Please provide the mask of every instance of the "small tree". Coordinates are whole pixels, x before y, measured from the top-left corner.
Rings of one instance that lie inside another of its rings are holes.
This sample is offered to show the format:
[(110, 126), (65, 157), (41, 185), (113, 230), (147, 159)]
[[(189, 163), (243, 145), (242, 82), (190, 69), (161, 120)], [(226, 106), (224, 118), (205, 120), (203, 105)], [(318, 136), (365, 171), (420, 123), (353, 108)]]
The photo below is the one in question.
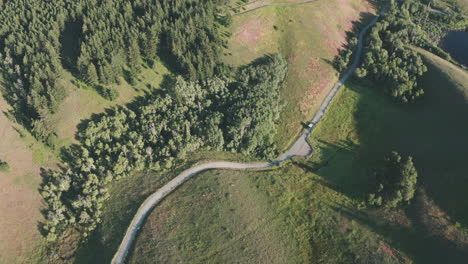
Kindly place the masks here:
[(8, 172), (10, 168), (7, 162), (0, 160), (0, 172)]
[(98, 77), (96, 68), (93, 63), (89, 63), (91, 64), (87, 67), (86, 74), (85, 78), (86, 82), (92, 85), (93, 85), (97, 84), (98, 80)]
[(415, 193), (418, 175), (411, 156), (410, 156), (405, 159), (400, 156), (397, 152), (392, 152), (385, 160), (382, 167), (374, 170), (377, 183), (376, 191), (370, 194), (368, 201), (370, 205), (380, 206), (382, 205), (386, 207), (394, 208), (403, 202), (408, 202), (413, 198)]

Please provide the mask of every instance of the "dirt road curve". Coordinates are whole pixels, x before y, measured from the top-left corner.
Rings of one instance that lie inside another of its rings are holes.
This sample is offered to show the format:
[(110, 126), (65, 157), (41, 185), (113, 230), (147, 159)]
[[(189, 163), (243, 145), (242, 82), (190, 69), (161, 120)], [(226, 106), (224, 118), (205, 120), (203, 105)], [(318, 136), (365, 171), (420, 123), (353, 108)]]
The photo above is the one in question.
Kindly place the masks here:
[[(305, 129), (301, 135), (291, 147), (290, 149), (283, 154), (276, 160), (271, 162), (253, 163), (238, 163), (222, 161), (209, 162), (201, 164), (184, 171), (168, 183), (148, 197), (141, 205), (134, 217), (117, 252), (112, 260), (112, 264), (119, 264), (123, 263), (134, 240), (146, 217), (157, 204), (170, 193), (192, 176), (203, 171), (211, 169), (235, 169), (239, 170), (254, 169), (261, 169), (274, 166), (294, 156), (307, 156), (313, 151), (307, 141), (307, 139), (313, 128), (320, 120), (324, 114), (334, 96), (342, 85), (356, 69), (359, 63), (363, 48), (362, 41), (365, 34), (377, 21), (378, 16), (360, 32), (358, 39), (358, 44), (352, 65), (339, 81), (333, 88), (322, 104), (321, 107), (312, 120), (309, 128)], [(383, 14), (384, 10), (379, 15)]]

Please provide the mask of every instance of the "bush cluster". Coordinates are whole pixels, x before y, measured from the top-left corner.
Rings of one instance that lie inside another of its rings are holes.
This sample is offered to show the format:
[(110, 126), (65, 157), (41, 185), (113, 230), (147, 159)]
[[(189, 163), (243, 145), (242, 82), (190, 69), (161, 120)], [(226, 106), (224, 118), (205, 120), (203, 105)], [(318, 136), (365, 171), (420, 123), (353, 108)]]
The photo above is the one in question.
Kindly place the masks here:
[(375, 192), (370, 193), (368, 200), (369, 204), (377, 206), (383, 206), (391, 208), (394, 208), (405, 202), (409, 202), (414, 196), (416, 188), (418, 175), (417, 171), (413, 163), (412, 157), (403, 158), (396, 152), (392, 152), (389, 156), (385, 158), (384, 163), (380, 168), (374, 169), (373, 176), (376, 181), (376, 185)]
[(7, 162), (0, 160), (0, 172), (8, 172), (10, 168)]
[(150, 169), (154, 170), (171, 168), (175, 159), (183, 159), (188, 153), (201, 149), (240, 151), (245, 154), (270, 157), (276, 154), (272, 138), (274, 134), (280, 106), (279, 92), (286, 73), (286, 61), (280, 56), (272, 56), (260, 60), (240, 69), (235, 78), (214, 77), (204, 81), (191, 81), (178, 76), (173, 87), (144, 98), (132, 108), (118, 107), (88, 122), (78, 133), (78, 138), (81, 144), (73, 146), (67, 151), (68, 169), (62, 172), (49, 172), (41, 189), (41, 193), (48, 205), (44, 230), (48, 240), (55, 240), (63, 231), (72, 226), (79, 228), (86, 235), (100, 223), (101, 208), (108, 195), (105, 186), (114, 180), (124, 177), (137, 170)]
[(423, 45), (427, 42), (424, 32), (409, 19), (408, 8), (404, 3), (413, 1), (408, 0), (399, 5), (393, 4), (390, 9), (376, 25), (372, 29), (366, 40), (362, 63), (356, 71), (356, 76), (360, 78), (368, 77), (380, 86), (393, 98), (397, 101), (405, 103), (413, 101), (424, 94), (423, 89), (417, 86), (417, 80), (427, 69), (422, 60), (419, 54), (410, 48), (408, 44)]

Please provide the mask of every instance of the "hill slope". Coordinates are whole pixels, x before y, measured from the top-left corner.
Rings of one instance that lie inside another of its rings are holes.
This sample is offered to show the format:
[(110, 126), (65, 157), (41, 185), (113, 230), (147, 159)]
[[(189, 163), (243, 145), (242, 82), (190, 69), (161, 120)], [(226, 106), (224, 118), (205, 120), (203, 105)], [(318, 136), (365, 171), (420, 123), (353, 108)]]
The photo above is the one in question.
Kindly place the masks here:
[[(338, 51), (346, 42), (346, 33), (352, 30), (361, 20), (364, 25), (376, 12), (376, 8), (370, 1), (360, 0), (339, 0), (323, 1), (319, 0), (305, 5), (285, 7), (286, 6), (267, 7), (234, 17), (231, 28), (232, 36), (229, 43), (229, 47), (225, 61), (232, 64), (237, 65), (248, 63), (266, 54), (279, 52), (288, 59), (289, 67), (286, 83), (287, 88), (282, 91), (282, 97), (285, 102), (285, 107), (281, 114), (276, 141), (282, 151), (293, 142), (300, 129), (300, 123), (311, 118), (318, 109), (322, 101), (337, 80), (338, 73), (331, 64)], [(262, 4), (271, 3), (293, 3), (304, 2), (300, 0), (288, 1), (273, 0), (269, 1), (261, 1)], [(246, 6), (247, 10), (256, 7), (260, 3), (254, 2)]]
[[(465, 138), (468, 128), (459, 118), (468, 114), (467, 94), (468, 74), (432, 54), (419, 50), (427, 62), (429, 70), (421, 81), (427, 92), (422, 101), (410, 106), (397, 105), (370, 85), (351, 83), (337, 95), (325, 117), (311, 136), (316, 151), (308, 161), (297, 161), (280, 169), (267, 172), (239, 172), (225, 171), (199, 175), (152, 213), (138, 240), (130, 263), (147, 262), (150, 257), (168, 261), (175, 258), (192, 263), (201, 263), (210, 260), (225, 260), (223, 256), (235, 256), (241, 259), (262, 259), (263, 252), (275, 252), (273, 263), (282, 263), (285, 258), (290, 263), (343, 263), (360, 262), (383, 263), (465, 263), (468, 258), (468, 243), (466, 229), (466, 202), (463, 191), (466, 187), (466, 161), (468, 143)], [(392, 211), (362, 207), (369, 186), (367, 170), (392, 149), (413, 157), (420, 176), (420, 187), (416, 198), (411, 205)], [(274, 250), (267, 244), (273, 239), (278, 248)], [(255, 218), (252, 209), (260, 206), (261, 210), (255, 209)], [(195, 207), (192, 200), (198, 200)]]

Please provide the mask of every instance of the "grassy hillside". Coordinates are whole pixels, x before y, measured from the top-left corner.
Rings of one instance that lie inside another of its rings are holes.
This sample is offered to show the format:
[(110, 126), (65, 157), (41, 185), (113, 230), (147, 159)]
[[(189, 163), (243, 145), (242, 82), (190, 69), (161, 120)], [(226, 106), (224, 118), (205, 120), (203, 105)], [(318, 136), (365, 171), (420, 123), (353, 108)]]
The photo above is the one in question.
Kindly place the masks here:
[[(368, 231), (359, 223), (343, 216), (342, 208), (356, 208), (357, 203), (322, 184), (320, 177), (292, 164), (284, 168), (266, 172), (215, 171), (198, 175), (161, 204), (150, 216), (138, 239), (130, 259), (130, 263), (150, 263), (156, 259), (163, 262), (206, 263), (290, 263), (351, 263), (358, 260), (365, 261), (375, 260), (379, 263), (398, 263), (383, 250), (388, 247), (372, 232)], [(395, 252), (399, 259), (404, 256)]]
[[(464, 138), (468, 130), (468, 124), (460, 119), (468, 114), (468, 73), (423, 50), (418, 50), (429, 64), (429, 71), (421, 82), (427, 91), (424, 99), (414, 105), (404, 106), (391, 102), (369, 83), (351, 83), (338, 95), (326, 116), (311, 136), (315, 152), (310, 160), (298, 160), (276, 170), (257, 172), (212, 171), (198, 175), (166, 200), (151, 214), (137, 241), (129, 263), (175, 262), (204, 263), (224, 263), (235, 262), (250, 263), (350, 263), (354, 262), (397, 263), (414, 261), (418, 263), (465, 263), (468, 258), (468, 200), (464, 197), (467, 182), (466, 165), (468, 143)], [(330, 63), (345, 40), (345, 32), (351, 30), (356, 21), (365, 21), (375, 13), (375, 7), (363, 0), (330, 0), (299, 7), (271, 7), (234, 17), (233, 33), (225, 60), (236, 65), (247, 63), (265, 54), (279, 52), (286, 56), (290, 64), (286, 88), (282, 91), (285, 105), (276, 139), (282, 149), (287, 148), (301, 128), (300, 123), (310, 118), (338, 77)], [(37, 227), (40, 220), (41, 200), (37, 191), (40, 181), (40, 167), (54, 168), (58, 166), (60, 148), (73, 143), (77, 126), (82, 120), (113, 106), (126, 103), (160, 85), (169, 71), (159, 62), (153, 69), (143, 68), (136, 85), (130, 86), (124, 81), (115, 87), (121, 94), (116, 101), (106, 101), (95, 90), (78, 88), (72, 84), (73, 77), (66, 72), (61, 81), (68, 91), (68, 97), (50, 119), (59, 136), (56, 148), (52, 149), (37, 141), (4, 114), (0, 114), (0, 159), (8, 162), (11, 170), (0, 173), (0, 210), (10, 217), (0, 220), (0, 263), (34, 263), (41, 254), (41, 239)], [(188, 166), (200, 160), (213, 159), (252, 159), (223, 153), (203, 153), (177, 163), (178, 167), (168, 172), (150, 172), (137, 174), (115, 183), (110, 188), (111, 198), (104, 206), (103, 222), (76, 256), (75, 263), (106, 263), (110, 261), (135, 211), (147, 195)], [(413, 157), (420, 176), (420, 188), (413, 204), (396, 211), (376, 210), (364, 207), (363, 200), (369, 188), (367, 170), (392, 149)], [(56, 253), (61, 256), (69, 256), (77, 246), (78, 239), (72, 233)], [(3, 99), (0, 106), (3, 113), (9, 110)]]
[(0, 97), (0, 160), (7, 162), (10, 168), (6, 171), (0, 171), (0, 210), (3, 214), (0, 218), (0, 263), (31, 263), (30, 257), (40, 253), (43, 241), (37, 227), (38, 221), (42, 221), (42, 217), (39, 210), (41, 206), (41, 198), (37, 190), (41, 181), (40, 172), (41, 166), (53, 167), (56, 165), (57, 159), (51, 150), (43, 144), (36, 141), (24, 128), (7, 117), (10, 106)]
[(379, 212), (371, 214), (365, 221), (368, 225), (387, 237), (393, 246), (405, 252), (417, 263), (464, 263), (468, 258), (466, 232), (468, 216), (466, 212), (467, 200), (463, 198), (467, 183), (465, 158), (468, 153), (468, 141), (464, 140), (468, 129), (466, 122), (461, 122), (460, 118), (468, 114), (467, 94), (468, 74), (432, 54), (421, 51), (428, 64), (429, 71), (424, 75), (421, 85), (427, 90), (422, 101), (410, 106), (400, 106), (390, 102), (370, 86), (351, 84), (336, 98), (333, 107), (311, 136), (318, 148), (308, 167), (346, 196), (362, 199), (368, 188), (368, 170), (374, 162), (385, 154), (394, 150), (413, 156), (420, 175), (420, 188), (418, 197), (414, 203), (399, 213)]
[[(169, 171), (147, 172), (136, 173), (112, 184), (109, 188), (110, 198), (103, 206), (103, 210), (102, 223), (80, 250), (79, 250), (73, 263), (81, 264), (96, 263), (109, 263), (117, 249), (124, 235), (129, 224), (140, 205), (148, 195), (181, 172), (201, 161), (216, 160), (251, 161), (253, 158), (227, 153), (193, 153), (189, 159), (185, 160), (177, 160), (173, 162), (177, 165)], [(71, 248), (76, 241), (70, 241), (70, 243), (62, 247), (61, 251), (66, 252), (66, 248)]]
[(226, 171), (210, 171), (199, 175), (177, 191), (177, 195), (171, 196), (160, 205), (151, 215), (136, 243), (136, 248), (129, 263), (231, 263), (235, 262), (246, 263), (288, 263), (293, 256), (290, 246), (283, 243), (282, 234), (277, 232), (281, 222), (270, 209), (264, 198), (256, 191), (256, 187), (251, 183), (248, 177)]
[[(279, 52), (288, 58), (289, 66), (286, 87), (282, 93), (285, 105), (279, 124), (279, 129), (276, 140), (280, 148), (284, 149), (290, 145), (301, 128), (301, 122), (309, 120), (337, 79), (337, 71), (332, 67), (331, 62), (346, 40), (346, 32), (352, 30), (354, 23), (370, 18), (376, 11), (375, 7), (367, 1), (361, 0), (333, 0), (331, 1), (318, 1), (306, 5), (286, 7), (268, 7), (256, 10), (252, 12), (233, 17), (233, 23), (231, 27), (232, 36), (229, 43), (229, 49), (224, 61), (237, 65), (245, 64), (266, 54)], [(274, 0), (268, 1), (255, 2), (246, 6), (247, 10), (266, 3), (284, 3), (284, 1)], [(296, 0), (287, 2), (295, 3), (302, 1)]]
[[(190, 263), (233, 262), (229, 256), (261, 262), (263, 254), (272, 250), (270, 240), (275, 240), (274, 260), (268, 263), (283, 263), (285, 258), (290, 263), (350, 263), (354, 262), (389, 263), (466, 263), (468, 256), (466, 201), (463, 194), (466, 187), (466, 161), (468, 144), (464, 136), (468, 131), (467, 124), (458, 118), (468, 115), (467, 94), (468, 75), (451, 64), (429, 53), (419, 50), (430, 68), (420, 83), (426, 88), (426, 96), (419, 102), (411, 106), (397, 105), (367, 83), (350, 83), (335, 97), (330, 110), (311, 136), (316, 151), (308, 161), (298, 160), (279, 169), (266, 172), (244, 172), (222, 171), (201, 174), (178, 190), (151, 214), (138, 239), (130, 263), (148, 263), (156, 258), (162, 261), (181, 261)], [(416, 198), (410, 205), (393, 211), (365, 207), (363, 201), (369, 188), (368, 169), (392, 149), (413, 156), (420, 175), (420, 183)]]

